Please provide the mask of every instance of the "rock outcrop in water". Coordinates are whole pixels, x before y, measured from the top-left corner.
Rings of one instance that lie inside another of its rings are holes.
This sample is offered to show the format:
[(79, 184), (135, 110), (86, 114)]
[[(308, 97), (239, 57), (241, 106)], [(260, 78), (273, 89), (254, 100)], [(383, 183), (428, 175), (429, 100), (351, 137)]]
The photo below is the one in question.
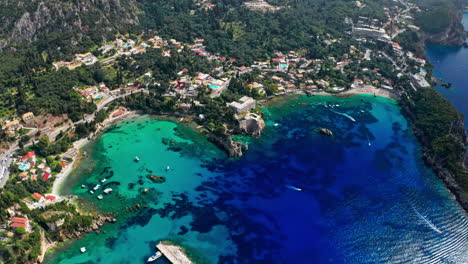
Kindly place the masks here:
[(248, 145), (245, 145), (240, 142), (234, 141), (231, 135), (219, 135), (211, 134), (208, 139), (215, 144), (224, 150), (225, 150), (229, 157), (233, 157), (237, 158), (242, 156), (244, 151), (248, 149)]
[(317, 131), (327, 136), (333, 136), (333, 132), (330, 130), (326, 128), (317, 128)]
[(238, 118), (238, 127), (235, 129), (237, 133), (250, 135), (257, 138), (261, 136), (261, 134), (265, 127), (265, 123), (263, 119), (258, 115), (253, 113), (250, 113), (246, 115), (246, 116)]

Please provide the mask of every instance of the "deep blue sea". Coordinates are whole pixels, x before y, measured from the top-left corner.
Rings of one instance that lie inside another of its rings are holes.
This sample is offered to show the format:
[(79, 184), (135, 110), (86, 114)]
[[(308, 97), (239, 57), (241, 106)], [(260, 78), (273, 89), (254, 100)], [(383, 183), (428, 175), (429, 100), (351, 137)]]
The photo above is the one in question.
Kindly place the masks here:
[[(225, 154), (184, 125), (150, 116), (140, 116), (117, 124), (110, 128), (95, 142), (87, 147), (89, 156), (70, 179), (63, 193), (72, 193), (92, 202), (101, 210), (117, 213), (117, 223), (105, 225), (99, 234), (88, 234), (84, 238), (60, 248), (46, 258), (46, 263), (143, 263), (154, 251), (154, 245), (160, 240), (171, 240), (185, 247), (198, 263), (291, 263), (295, 264), (332, 263), (468, 263), (468, 217), (437, 177), (422, 162), (418, 144), (395, 101), (371, 96), (359, 96), (345, 98), (300, 96), (293, 98), (280, 98), (263, 107), (267, 127), (260, 139), (240, 137), (250, 148), (241, 159), (227, 159)], [(99, 201), (87, 191), (105, 177), (108, 181), (103, 188), (112, 187), (114, 191)], [(154, 183), (146, 177), (151, 174), (166, 176), (167, 182), (159, 184)], [(328, 128), (335, 134), (331, 137), (323, 136), (315, 130), (321, 127)], [(81, 246), (86, 246), (88, 250), (84, 255), (79, 252)], [(142, 206), (138, 209), (131, 209), (137, 203)], [(139, 162), (134, 161), (135, 156), (141, 157)], [(162, 259), (155, 263), (167, 263)]]
[[(460, 112), (465, 115), (465, 128), (468, 128), (468, 68), (468, 48), (453, 47), (437, 45), (428, 45), (426, 51), (426, 55), (430, 60), (434, 67), (434, 77), (440, 78), (447, 82), (453, 83), (452, 87), (448, 89), (441, 86), (436, 86), (437, 90), (446, 97), (449, 101), (453, 103)], [(468, 30), (468, 14), (464, 14), (463, 21), (466, 30)]]

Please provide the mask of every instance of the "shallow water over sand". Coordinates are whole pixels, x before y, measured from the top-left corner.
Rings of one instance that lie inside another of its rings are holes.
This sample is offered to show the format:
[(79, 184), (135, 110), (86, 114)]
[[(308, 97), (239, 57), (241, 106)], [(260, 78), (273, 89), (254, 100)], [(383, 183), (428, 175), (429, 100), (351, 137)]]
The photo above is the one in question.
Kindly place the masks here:
[[(239, 160), (228, 160), (223, 153), (188, 128), (169, 121), (160, 121), (148, 116), (134, 118), (111, 127), (95, 144), (88, 147), (90, 156), (76, 173), (77, 177), (70, 192), (94, 201), (102, 211), (117, 212), (119, 222), (103, 226), (101, 234), (91, 234), (50, 256), (46, 263), (143, 263), (154, 251), (154, 244), (161, 239), (173, 240), (189, 249), (200, 262), (215, 263), (467, 263), (468, 219), (437, 177), (422, 164), (417, 143), (394, 101), (370, 96), (358, 96), (350, 98), (312, 97), (299, 96), (293, 100), (279, 99), (264, 109), (267, 127), (261, 139), (241, 138), (249, 143), (249, 152)], [(104, 178), (108, 179), (95, 195), (80, 187), (83, 183), (91, 188)], [(146, 177), (150, 174), (166, 176), (167, 182), (156, 184)], [(114, 191), (99, 202), (95, 196), (110, 186)], [(315, 132), (320, 127), (327, 127), (335, 134), (332, 138)], [(137, 203), (142, 205), (141, 209), (127, 210)], [(83, 245), (89, 249), (85, 254), (78, 253)], [(143, 194), (144, 188), (150, 188), (149, 193)], [(134, 161), (135, 156), (140, 158), (139, 162)]]

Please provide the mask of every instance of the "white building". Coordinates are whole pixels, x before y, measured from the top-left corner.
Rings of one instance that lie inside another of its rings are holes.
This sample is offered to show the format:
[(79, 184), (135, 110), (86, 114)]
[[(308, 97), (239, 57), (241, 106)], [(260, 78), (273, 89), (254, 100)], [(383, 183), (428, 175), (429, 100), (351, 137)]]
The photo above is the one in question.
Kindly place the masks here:
[(240, 102), (233, 101), (235, 102), (228, 103), (228, 106), (235, 110), (235, 111), (239, 113), (242, 112), (247, 112), (254, 108), (255, 108), (256, 102), (253, 98), (245, 96), (244, 96), (238, 101)]

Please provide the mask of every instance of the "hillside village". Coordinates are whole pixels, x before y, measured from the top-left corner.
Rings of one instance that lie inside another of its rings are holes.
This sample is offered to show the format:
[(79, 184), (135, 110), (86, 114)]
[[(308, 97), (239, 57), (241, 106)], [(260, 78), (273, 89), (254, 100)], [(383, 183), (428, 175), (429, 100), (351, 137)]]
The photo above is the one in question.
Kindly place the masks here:
[[(407, 83), (415, 90), (431, 87), (432, 80), (427, 79), (426, 61), (405, 49), (396, 40), (399, 35), (406, 31), (420, 31), (412, 22), (411, 10), (419, 12), (416, 5), (400, 0), (400, 6), (385, 9), (386, 22), (361, 16), (357, 21), (344, 17), (350, 39), (336, 39), (330, 35), (319, 39), (327, 46), (350, 43), (342, 55), (323, 58), (308, 58), (305, 50), (275, 51), (273, 56), (267, 60), (254, 61), (251, 65), (240, 65), (237, 58), (230, 58), (207, 50), (204, 39), (195, 39), (193, 43), (183, 43), (173, 39), (164, 39), (158, 35), (145, 39), (120, 35), (113, 41), (106, 43), (94, 50), (83, 54), (76, 54), (72, 61), (58, 61), (53, 63), (55, 70), (76, 70), (82, 67), (98, 64), (104, 67), (110, 67), (118, 62), (120, 57), (132, 59), (137, 54), (143, 56), (151, 49), (158, 49), (163, 57), (170, 58), (181, 52), (188, 51), (210, 62), (214, 67), (208, 71), (192, 73), (186, 68), (181, 68), (162, 95), (175, 103), (174, 111), (201, 120), (207, 115), (203, 111), (206, 98), (218, 98), (231, 89), (234, 84), (245, 76), (249, 76), (244, 83), (248, 93), (237, 96), (237, 100), (223, 102), (224, 106), (232, 110), (241, 125), (246, 120), (254, 120), (258, 123), (262, 122), (257, 107), (257, 102), (275, 96), (297, 93), (316, 94), (364, 93), (395, 98), (406, 96), (401, 82)], [(2, 130), (12, 138), (8, 147), (2, 146), (8, 157), (0, 163), (0, 183), (7, 180), (9, 170), (13, 168), (11, 177), (17, 177), (21, 181), (37, 181), (50, 186), (56, 175), (70, 166), (78, 157), (79, 150), (73, 147), (69, 147), (59, 155), (41, 156), (31, 150), (21, 155), (13, 155), (18, 148), (40, 143), (40, 138), (45, 136), (51, 143), (64, 139), (70, 144), (80, 139), (74, 130), (78, 124), (92, 121), (96, 114), (85, 116), (82, 120), (73, 122), (66, 116), (52, 118), (46, 115), (28, 112), (7, 120), (1, 120)], [(112, 88), (103, 82), (95, 86), (79, 87), (70, 87), (85, 101), (95, 103), (98, 110), (105, 110), (112, 102), (137, 93), (151, 93), (149, 87), (161, 86), (159, 81), (153, 78), (153, 72), (149, 71), (132, 80), (126, 80), (117, 87)], [(16, 213), (19, 205), (8, 208), (9, 216), (8, 222), (0, 227), (0, 239), (5, 240), (14, 236), (10, 233), (20, 228), (22, 232), (33, 232), (35, 228), (28, 216)], [(30, 197), (23, 199), (24, 204), (31, 210), (51, 206), (65, 199), (46, 192), (33, 192)], [(280, 8), (273, 8), (265, 5), (263, 1), (245, 3), (251, 8), (263, 12), (281, 12)], [(117, 118), (129, 110), (124, 107), (118, 109), (110, 108), (110, 118)], [(210, 8), (210, 2), (202, 1), (199, 8)], [(356, 1), (356, 7), (364, 6), (360, 1)], [(208, 130), (214, 131), (214, 127), (207, 127)]]

